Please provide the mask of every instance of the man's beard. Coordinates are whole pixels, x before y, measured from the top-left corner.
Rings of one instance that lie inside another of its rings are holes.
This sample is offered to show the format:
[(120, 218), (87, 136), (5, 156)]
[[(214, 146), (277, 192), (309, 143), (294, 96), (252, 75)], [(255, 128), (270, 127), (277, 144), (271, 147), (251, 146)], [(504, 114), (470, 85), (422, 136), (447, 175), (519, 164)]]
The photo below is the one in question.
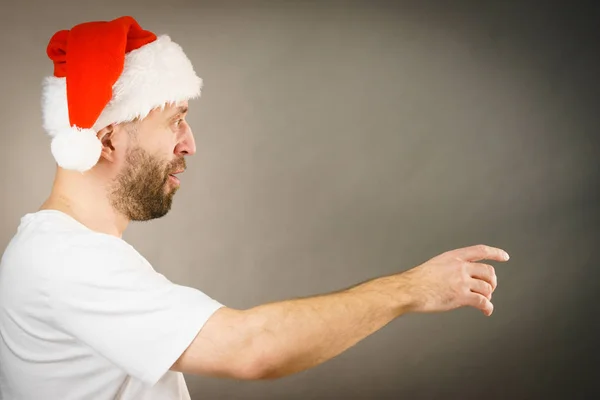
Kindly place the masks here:
[(174, 195), (179, 187), (168, 188), (169, 174), (185, 169), (185, 159), (181, 157), (169, 163), (152, 156), (139, 147), (128, 152), (126, 160), (126, 167), (117, 177), (110, 193), (110, 197), (113, 207), (132, 221), (146, 221), (163, 217), (170, 211)]

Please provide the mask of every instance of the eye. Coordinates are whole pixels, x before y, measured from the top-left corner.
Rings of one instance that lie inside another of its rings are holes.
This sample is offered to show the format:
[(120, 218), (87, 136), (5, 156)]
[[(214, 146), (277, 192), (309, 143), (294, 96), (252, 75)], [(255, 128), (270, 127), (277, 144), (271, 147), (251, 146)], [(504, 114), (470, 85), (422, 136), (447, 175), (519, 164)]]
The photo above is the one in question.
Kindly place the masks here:
[(180, 118), (181, 119), (179, 119), (174, 122), (175, 126), (175, 127), (179, 128), (181, 124), (182, 124), (184, 120)]

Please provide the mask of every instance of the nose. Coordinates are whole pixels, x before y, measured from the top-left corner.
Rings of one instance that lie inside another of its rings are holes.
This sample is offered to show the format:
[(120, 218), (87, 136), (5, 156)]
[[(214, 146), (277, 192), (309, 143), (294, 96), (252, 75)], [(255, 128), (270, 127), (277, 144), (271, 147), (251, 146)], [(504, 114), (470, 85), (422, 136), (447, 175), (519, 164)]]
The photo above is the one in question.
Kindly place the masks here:
[(182, 155), (194, 155), (196, 152), (196, 148), (194, 136), (190, 126), (184, 121), (184, 126), (178, 143), (175, 149), (175, 155), (181, 156)]

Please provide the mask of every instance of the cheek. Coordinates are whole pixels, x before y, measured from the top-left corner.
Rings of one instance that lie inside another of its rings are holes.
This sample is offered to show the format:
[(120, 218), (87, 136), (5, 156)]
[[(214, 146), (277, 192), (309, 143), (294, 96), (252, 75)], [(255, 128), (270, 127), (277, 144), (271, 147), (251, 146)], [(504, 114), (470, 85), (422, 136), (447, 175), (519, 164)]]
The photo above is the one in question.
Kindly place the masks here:
[(150, 154), (158, 159), (167, 160), (171, 159), (174, 153), (174, 149), (176, 144), (172, 134), (172, 132), (170, 136), (168, 131), (163, 137), (156, 138), (155, 140), (149, 141), (144, 145), (144, 149)]
[(177, 134), (171, 130), (167, 130), (164, 134), (157, 142), (157, 151), (164, 154), (171, 156), (174, 154), (174, 150), (177, 144)]
[(135, 158), (135, 154), (137, 153), (136, 148), (125, 148), (121, 147), (117, 148), (113, 155), (114, 156), (112, 164), (117, 171), (121, 172), (128, 168), (129, 164), (131, 164), (131, 160)]

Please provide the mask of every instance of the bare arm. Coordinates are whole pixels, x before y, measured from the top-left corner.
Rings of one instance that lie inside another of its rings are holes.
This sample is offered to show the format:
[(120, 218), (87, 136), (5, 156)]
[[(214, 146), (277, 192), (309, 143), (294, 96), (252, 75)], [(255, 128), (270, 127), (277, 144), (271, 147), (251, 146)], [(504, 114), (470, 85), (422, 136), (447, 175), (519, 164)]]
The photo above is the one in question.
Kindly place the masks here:
[(314, 367), (338, 355), (406, 312), (432, 312), (445, 311), (466, 305), (478, 308), (486, 315), (491, 315), (492, 307), (489, 301), (496, 284), (494, 269), (488, 265), (473, 263), (484, 258), (505, 261), (500, 250), (482, 246), (477, 246), (445, 253), (419, 266), (400, 274), (378, 278), (343, 291), (324, 295), (266, 304), (243, 311), (226, 308), (217, 311), (205, 325), (192, 344), (182, 355), (171, 369), (192, 374), (201, 374), (242, 379), (269, 379), (281, 377)]
[(382, 327), (404, 312), (407, 306), (389, 294), (399, 290), (395, 279), (380, 278), (343, 291), (325, 295), (266, 304), (244, 311), (221, 309), (208, 321), (188, 351), (196, 356), (184, 354), (175, 368), (192, 373), (234, 377), (244, 379), (262, 379), (279, 377), (310, 368), (334, 357)]

